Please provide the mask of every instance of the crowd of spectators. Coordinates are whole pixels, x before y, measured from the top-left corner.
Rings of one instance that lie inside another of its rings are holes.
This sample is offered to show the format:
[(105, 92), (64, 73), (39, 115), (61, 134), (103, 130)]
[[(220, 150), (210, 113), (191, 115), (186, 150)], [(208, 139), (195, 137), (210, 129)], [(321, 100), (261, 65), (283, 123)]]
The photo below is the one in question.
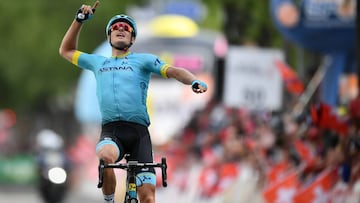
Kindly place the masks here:
[(203, 109), (195, 113), (193, 117), (184, 129), (165, 149), (167, 158), (176, 163), (202, 163), (203, 168), (199, 178), (202, 190), (200, 194), (204, 197), (209, 197), (219, 194), (227, 187), (231, 187), (231, 180), (235, 180), (240, 173), (243, 165), (249, 166), (258, 174), (257, 179), (258, 188), (263, 191), (264, 199), (268, 201), (266, 195), (268, 189), (286, 179), (292, 171), (296, 171), (296, 193), (310, 186), (326, 172), (330, 171), (331, 182), (327, 192), (338, 192), (341, 186), (340, 194), (359, 193), (360, 169), (360, 100), (356, 99), (341, 109), (342, 113), (322, 103), (313, 104), (300, 116), (294, 117), (288, 112), (249, 111), (243, 108), (234, 108), (228, 107), (221, 103), (211, 102)]

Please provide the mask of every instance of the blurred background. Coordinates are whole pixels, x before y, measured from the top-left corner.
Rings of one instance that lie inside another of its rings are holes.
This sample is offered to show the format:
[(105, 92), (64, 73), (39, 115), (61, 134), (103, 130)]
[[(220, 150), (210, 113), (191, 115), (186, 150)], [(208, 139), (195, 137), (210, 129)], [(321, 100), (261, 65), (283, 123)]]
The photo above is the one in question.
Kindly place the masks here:
[[(169, 63), (186, 68), (210, 86), (207, 94), (197, 95), (192, 93), (190, 88), (172, 80), (164, 80), (155, 76), (150, 83), (147, 103), (152, 123), (150, 127), (156, 162), (166, 156), (168, 163), (168, 188), (162, 188), (159, 180), (157, 191), (157, 202), (237, 202), (242, 203), (301, 202), (323, 202), (360, 203), (360, 102), (358, 95), (360, 70), (357, 63), (359, 43), (356, 39), (358, 5), (355, 0), (265, 0), (261, 1), (243, 0), (152, 0), (110, 1), (101, 1), (94, 17), (83, 26), (79, 42), (79, 51), (109, 56), (111, 51), (106, 39), (105, 26), (109, 19), (116, 14), (127, 13), (137, 21), (139, 34), (131, 51), (152, 53)], [(19, 3), (15, 1), (0, 1), (0, 45), (0, 202), (49, 202), (103, 202), (101, 192), (97, 187), (97, 160), (95, 154), (95, 147), (100, 131), (100, 115), (95, 94), (95, 83), (92, 73), (79, 69), (59, 56), (58, 51), (61, 40), (73, 19), (78, 8), (83, 4), (93, 5), (94, 1), (56, 1), (32, 0)], [(117, 171), (119, 180), (116, 196), (117, 202), (122, 202), (124, 178), (124, 172)], [(51, 175), (47, 173), (51, 168), (59, 169)]]

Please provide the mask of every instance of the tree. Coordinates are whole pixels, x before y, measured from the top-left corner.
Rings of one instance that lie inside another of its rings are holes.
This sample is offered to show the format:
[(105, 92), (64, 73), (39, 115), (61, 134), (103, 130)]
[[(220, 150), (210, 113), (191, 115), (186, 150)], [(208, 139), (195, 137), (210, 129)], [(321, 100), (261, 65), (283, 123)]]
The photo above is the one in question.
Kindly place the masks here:
[[(31, 1), (25, 1), (19, 4), (15, 1), (2, 1), (0, 5), (2, 16), (0, 23), (0, 33), (2, 50), (0, 48), (0, 68), (1, 72), (0, 79), (0, 108), (10, 107), (17, 110), (44, 109), (52, 98), (57, 98), (61, 95), (72, 94), (75, 85), (80, 72), (58, 55), (58, 48), (61, 40), (81, 3), (69, 0), (59, 1), (35, 0)], [(201, 22), (201, 26), (224, 31), (230, 43), (237, 44), (251, 41), (263, 46), (270, 46), (279, 44), (280, 39), (276, 34), (269, 19), (267, 6), (251, 0), (236, 1), (232, 0), (202, 0), (207, 6), (209, 15)], [(125, 8), (130, 4), (144, 4), (146, 0), (129, 1), (122, 1), (107, 3), (101, 2), (94, 18), (89, 22), (85, 22), (79, 44), (80, 49), (91, 53), (102, 41), (106, 40), (105, 29), (106, 19), (110, 18), (116, 13), (125, 12)], [(82, 3), (93, 4), (94, 0)]]
[[(207, 27), (215, 25), (215, 28), (222, 30), (225, 34), (230, 44), (246, 44), (250, 43), (255, 45), (271, 47), (275, 46), (279, 47), (282, 43), (281, 37), (276, 30), (271, 19), (267, 0), (265, 1), (241, 0), (243, 1), (227, 0), (220, 1), (214, 0), (202, 0), (208, 5), (209, 13), (216, 14), (208, 17), (203, 25)], [(214, 17), (222, 20), (216, 20)]]
[[(57, 1), (34, 0), (30, 1), (24, 1), (20, 4), (16, 1), (1, 1), (0, 6), (2, 17), (0, 21), (0, 36), (1, 40), (0, 59), (0, 108), (11, 108), (22, 111), (38, 109), (37, 107), (44, 109), (52, 98), (72, 92), (80, 72), (74, 68), (59, 56), (58, 49), (62, 38), (75, 15), (76, 8), (81, 6), (80, 2), (71, 0)], [(103, 3), (100, 5), (95, 17), (83, 27), (83, 30), (79, 44), (82, 50), (90, 52), (99, 44), (106, 39), (105, 30), (106, 20), (116, 13), (123, 12), (128, 3), (124, 1), (119, 2)], [(93, 4), (94, 0), (82, 3)], [(130, 3), (141, 3), (142, 1), (137, 0)]]

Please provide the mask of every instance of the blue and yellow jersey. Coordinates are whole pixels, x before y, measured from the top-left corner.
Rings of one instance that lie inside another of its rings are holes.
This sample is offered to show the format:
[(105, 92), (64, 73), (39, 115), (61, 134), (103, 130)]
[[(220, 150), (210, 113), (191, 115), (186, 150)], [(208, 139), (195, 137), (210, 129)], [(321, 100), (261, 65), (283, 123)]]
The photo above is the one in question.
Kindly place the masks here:
[(94, 73), (97, 83), (97, 96), (102, 116), (102, 125), (114, 121), (126, 121), (133, 122), (147, 126), (150, 124), (149, 116), (147, 110), (146, 103), (148, 86), (151, 75), (152, 72), (166, 78), (166, 71), (169, 65), (162, 61), (155, 55), (143, 53), (133, 53), (129, 52), (123, 55), (115, 57), (105, 57), (100, 55), (83, 53), (85, 52), (76, 51), (73, 56), (72, 61), (73, 64), (81, 68), (90, 70)]

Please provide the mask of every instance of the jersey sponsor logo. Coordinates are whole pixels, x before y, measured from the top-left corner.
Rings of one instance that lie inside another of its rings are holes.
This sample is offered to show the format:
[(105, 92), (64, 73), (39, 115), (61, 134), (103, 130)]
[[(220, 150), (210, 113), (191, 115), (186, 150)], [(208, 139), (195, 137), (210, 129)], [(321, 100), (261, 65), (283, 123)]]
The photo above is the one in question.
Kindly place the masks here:
[(123, 71), (121, 70), (128, 71), (133, 71), (133, 68), (130, 66), (121, 66), (117, 67), (104, 67), (99, 70), (100, 72), (104, 72), (117, 71)]
[(142, 178), (142, 182), (146, 182), (144, 181), (149, 180), (147, 181), (152, 180), (152, 178), (145, 175), (140, 178)]
[(111, 62), (108, 58), (108, 60), (105, 60), (102, 65), (104, 66), (105, 65), (110, 63)]
[(159, 58), (157, 58), (154, 63), (155, 66), (158, 66), (161, 62)]
[(128, 59), (129, 58), (125, 57), (121, 64), (124, 65), (128, 63)]

